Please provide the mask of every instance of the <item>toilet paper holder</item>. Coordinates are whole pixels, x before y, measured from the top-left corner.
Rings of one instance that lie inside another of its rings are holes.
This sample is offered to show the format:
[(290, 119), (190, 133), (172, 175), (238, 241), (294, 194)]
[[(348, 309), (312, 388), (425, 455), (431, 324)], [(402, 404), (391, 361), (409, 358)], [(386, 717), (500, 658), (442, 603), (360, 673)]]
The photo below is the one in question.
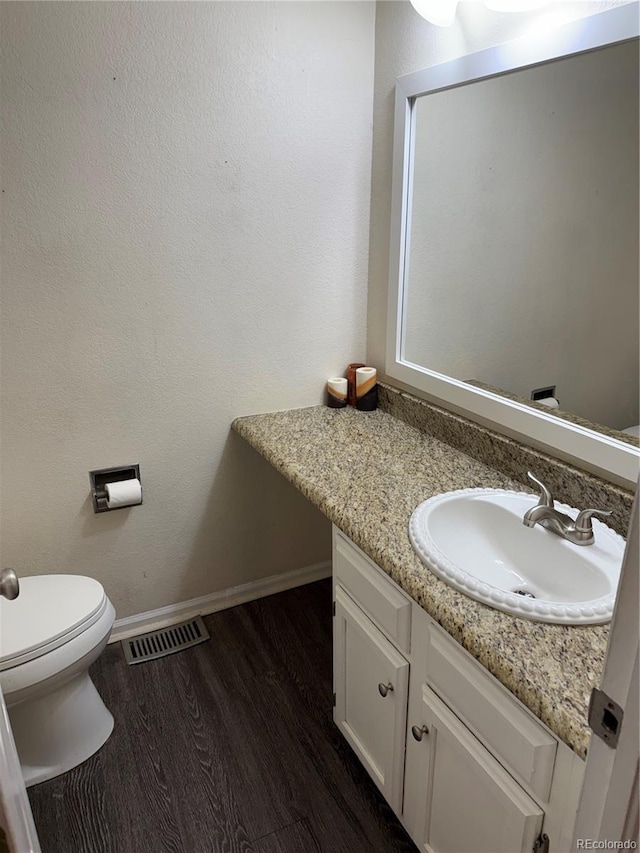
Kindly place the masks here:
[[(105, 484), (133, 479), (138, 479), (140, 482), (140, 467), (138, 463), (133, 465), (123, 466), (93, 470), (89, 472), (94, 513), (108, 512), (128, 507), (109, 507), (107, 501), (108, 497)], [(142, 504), (142, 496), (140, 502)]]

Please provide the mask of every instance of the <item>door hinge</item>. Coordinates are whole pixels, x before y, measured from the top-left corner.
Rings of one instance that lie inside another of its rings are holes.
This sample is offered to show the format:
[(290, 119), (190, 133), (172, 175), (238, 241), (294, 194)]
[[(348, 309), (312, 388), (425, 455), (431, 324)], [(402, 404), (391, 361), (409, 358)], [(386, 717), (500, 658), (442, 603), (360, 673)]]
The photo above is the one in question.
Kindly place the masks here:
[(594, 687), (591, 693), (588, 716), (588, 723), (594, 734), (600, 738), (609, 746), (614, 749), (617, 747), (623, 720), (624, 712), (622, 708), (604, 692)]
[(336, 693), (334, 692), (332, 697), (332, 701), (333, 707), (336, 707)]
[(533, 853), (549, 853), (549, 836), (545, 833), (541, 833), (535, 841), (533, 848)]
[(332, 604), (332, 615), (335, 616), (336, 614), (336, 604), (335, 599)]

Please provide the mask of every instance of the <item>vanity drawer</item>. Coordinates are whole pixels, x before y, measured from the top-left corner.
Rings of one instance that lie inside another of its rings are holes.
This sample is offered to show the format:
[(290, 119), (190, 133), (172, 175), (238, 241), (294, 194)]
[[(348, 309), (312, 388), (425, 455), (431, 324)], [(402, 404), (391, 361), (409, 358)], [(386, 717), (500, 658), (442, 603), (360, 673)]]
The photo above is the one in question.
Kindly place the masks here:
[(427, 683), (455, 712), (467, 726), (507, 768), (543, 802), (547, 802), (549, 798), (557, 747), (557, 741), (521, 707), (517, 700), (437, 625), (431, 624), (429, 630), (429, 648), (427, 668)]
[(334, 527), (333, 532), (333, 577), (345, 588), (372, 620), (397, 647), (406, 652), (410, 652), (411, 618), (411, 601), (399, 589), (368, 557), (349, 541)]

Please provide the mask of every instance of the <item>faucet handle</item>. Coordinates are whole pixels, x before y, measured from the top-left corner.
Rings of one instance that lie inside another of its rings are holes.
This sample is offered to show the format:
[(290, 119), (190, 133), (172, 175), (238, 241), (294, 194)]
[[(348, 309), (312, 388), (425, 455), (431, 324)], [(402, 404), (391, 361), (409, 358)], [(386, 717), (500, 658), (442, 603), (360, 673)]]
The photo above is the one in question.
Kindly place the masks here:
[(530, 471), (526, 472), (530, 480), (537, 484), (540, 490), (540, 496), (538, 506), (546, 506), (552, 508), (554, 507), (554, 500), (548, 487)]
[(577, 531), (587, 533), (592, 531), (592, 524), (591, 520), (592, 516), (596, 515), (604, 517), (608, 517), (612, 515), (612, 511), (607, 511), (595, 509), (585, 509), (580, 511), (575, 522), (575, 527)]

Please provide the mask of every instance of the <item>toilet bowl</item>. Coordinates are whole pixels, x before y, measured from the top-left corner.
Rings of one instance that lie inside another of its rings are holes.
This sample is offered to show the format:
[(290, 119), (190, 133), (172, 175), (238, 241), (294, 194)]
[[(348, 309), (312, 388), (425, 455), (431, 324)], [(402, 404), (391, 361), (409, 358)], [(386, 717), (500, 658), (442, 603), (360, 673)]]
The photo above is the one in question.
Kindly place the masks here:
[(53, 778), (85, 761), (105, 743), (113, 728), (113, 717), (106, 708), (90, 678), (88, 669), (105, 648), (115, 619), (115, 612), (100, 583), (90, 578), (70, 575), (50, 575), (21, 578), (20, 595), (11, 601), (0, 598), (0, 685), (6, 703), (25, 783), (30, 786)]

